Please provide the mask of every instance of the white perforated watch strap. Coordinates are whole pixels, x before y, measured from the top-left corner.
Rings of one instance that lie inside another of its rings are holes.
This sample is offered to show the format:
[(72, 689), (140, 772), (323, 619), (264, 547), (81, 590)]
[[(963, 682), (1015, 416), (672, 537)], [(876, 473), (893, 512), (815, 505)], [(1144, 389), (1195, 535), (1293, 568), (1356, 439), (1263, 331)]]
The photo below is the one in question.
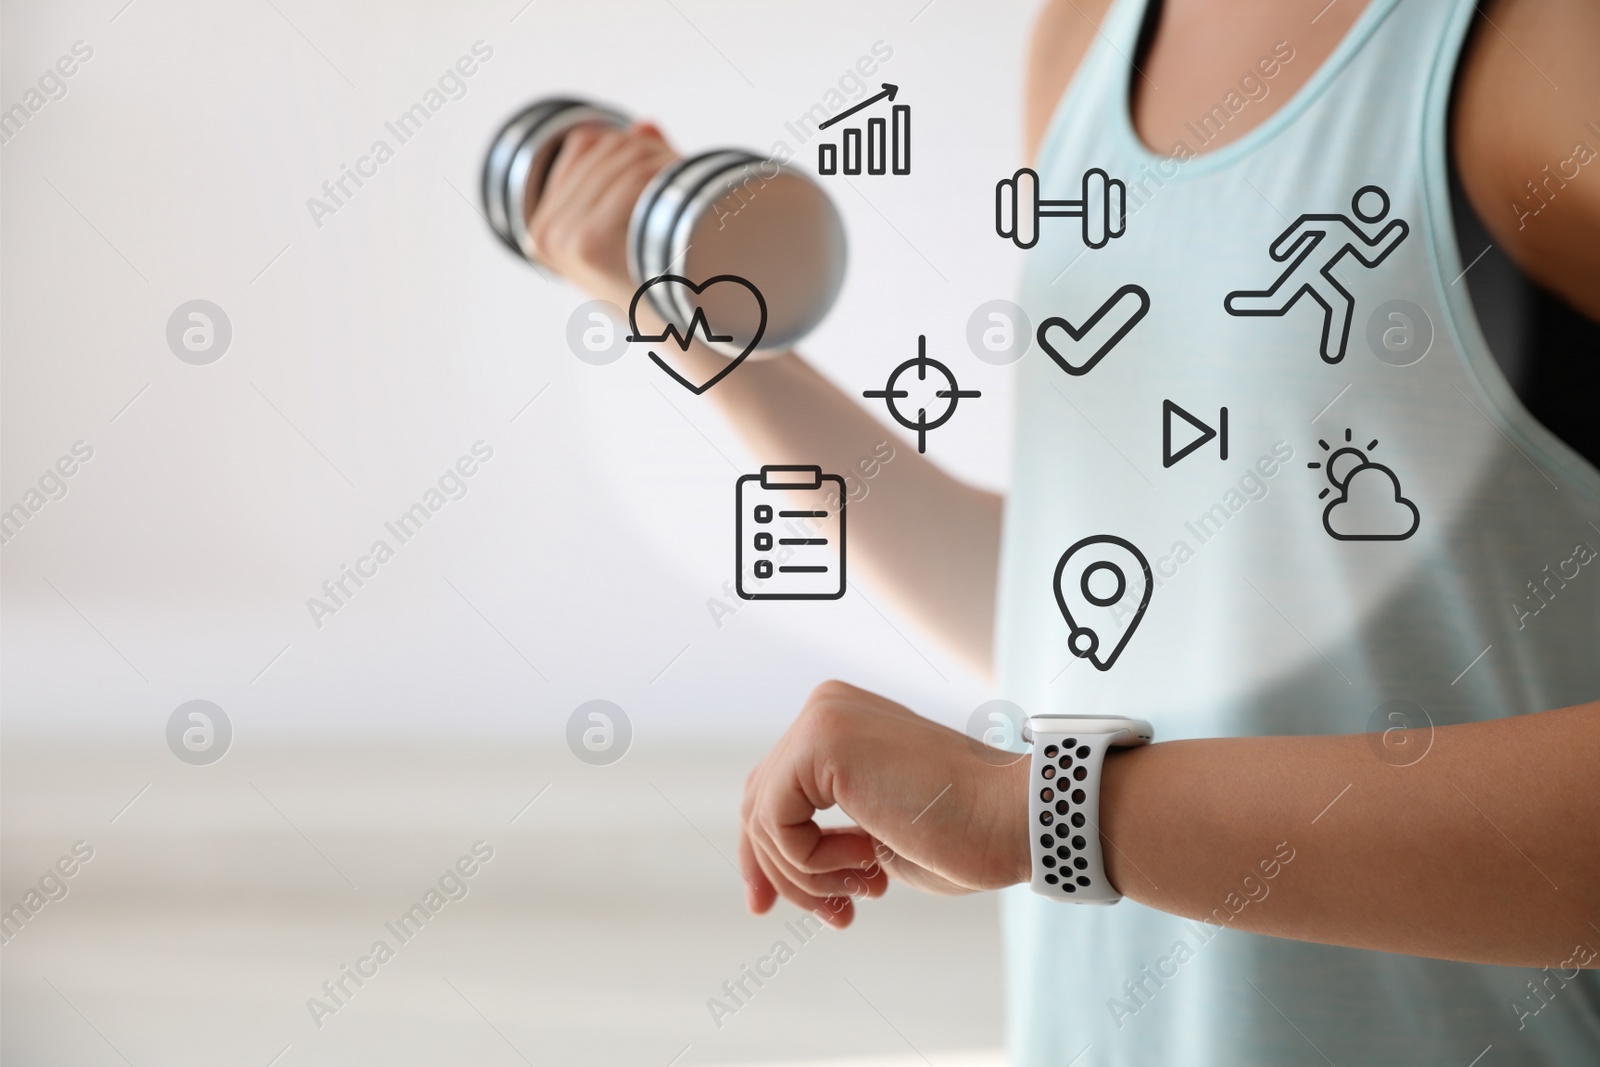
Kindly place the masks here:
[(1152, 732), (1148, 724), (1140, 721), (1060, 717), (1030, 719), (1028, 732), (1033, 745), (1030, 770), (1029, 826), (1032, 862), (1031, 890), (1058, 900), (1079, 903), (1114, 904), (1122, 897), (1106, 876), (1100, 837), (1100, 788), (1103, 763), (1109, 748), (1149, 742)]

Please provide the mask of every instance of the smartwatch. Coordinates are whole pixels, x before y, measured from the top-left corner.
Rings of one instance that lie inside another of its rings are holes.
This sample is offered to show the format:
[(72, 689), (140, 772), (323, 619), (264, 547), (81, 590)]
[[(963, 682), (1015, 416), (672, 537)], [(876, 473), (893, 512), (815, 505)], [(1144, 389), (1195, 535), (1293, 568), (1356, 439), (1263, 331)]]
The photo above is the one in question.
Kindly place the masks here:
[(1029, 717), (1023, 728), (1023, 739), (1032, 745), (1029, 823), (1032, 862), (1031, 891), (1059, 900), (1087, 904), (1115, 904), (1123, 898), (1106, 876), (1101, 846), (1099, 801), (1102, 766), (1107, 751), (1113, 747), (1134, 747), (1152, 742), (1154, 729), (1148, 721), (1119, 717), (1046, 715)]

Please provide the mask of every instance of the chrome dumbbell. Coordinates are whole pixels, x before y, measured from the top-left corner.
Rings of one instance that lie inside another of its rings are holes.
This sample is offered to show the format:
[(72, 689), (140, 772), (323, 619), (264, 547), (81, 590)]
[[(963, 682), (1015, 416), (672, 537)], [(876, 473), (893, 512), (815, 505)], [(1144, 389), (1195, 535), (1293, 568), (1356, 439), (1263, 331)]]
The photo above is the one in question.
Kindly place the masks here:
[(1039, 195), (1039, 176), (1033, 169), (1021, 168), (1012, 178), (999, 180), (996, 187), (996, 231), (999, 236), (1012, 239), (1019, 248), (1032, 248), (1038, 239), (1040, 219), (1050, 217), (1080, 217), (1083, 243), (1090, 248), (1100, 249), (1111, 239), (1122, 237), (1125, 230), (1126, 189), (1123, 180), (1110, 178), (1107, 172), (1096, 167), (1083, 173), (1081, 198), (1076, 200), (1040, 200)]
[[(847, 258), (843, 223), (827, 194), (814, 181), (773, 161), (742, 150), (722, 149), (685, 157), (664, 168), (642, 193), (632, 212), (627, 239), (627, 262), (635, 285), (669, 272), (698, 280), (728, 273), (750, 281), (764, 296), (768, 320), (758, 348), (777, 349), (792, 345), (825, 318), (841, 287)], [(482, 193), (486, 215), (497, 236), (520, 257), (540, 265), (526, 228), (564, 136), (577, 127), (594, 124), (622, 128), (631, 122), (629, 116), (608, 107), (574, 99), (551, 99), (535, 103), (514, 116), (495, 136), (484, 163)], [(687, 291), (682, 286), (655, 286), (646, 295), (661, 318), (687, 331), (694, 309), (680, 306)]]

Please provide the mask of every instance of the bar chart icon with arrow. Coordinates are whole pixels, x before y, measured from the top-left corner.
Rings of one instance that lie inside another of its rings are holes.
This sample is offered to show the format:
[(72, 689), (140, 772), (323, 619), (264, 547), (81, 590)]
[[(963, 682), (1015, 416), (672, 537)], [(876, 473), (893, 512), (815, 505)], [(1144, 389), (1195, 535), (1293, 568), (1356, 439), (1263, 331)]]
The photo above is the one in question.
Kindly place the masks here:
[[(892, 104), (889, 118), (873, 117), (866, 120), (865, 157), (865, 173), (872, 175), (906, 175), (910, 174), (911, 110), (908, 104)], [(818, 147), (818, 173), (824, 175), (842, 174), (855, 175), (863, 174), (863, 129), (858, 125), (843, 129), (840, 144), (824, 143)], [(882, 91), (819, 124), (819, 133), (882, 100), (894, 101), (899, 90), (897, 85), (882, 82)], [(841, 144), (843, 158), (840, 166)]]

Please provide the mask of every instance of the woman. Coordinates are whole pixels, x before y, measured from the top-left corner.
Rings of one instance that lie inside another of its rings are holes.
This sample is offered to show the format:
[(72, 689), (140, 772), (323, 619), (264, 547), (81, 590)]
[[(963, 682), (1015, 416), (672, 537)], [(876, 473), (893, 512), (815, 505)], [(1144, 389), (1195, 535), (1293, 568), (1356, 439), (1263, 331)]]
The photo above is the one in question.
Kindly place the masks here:
[[(1027, 138), (1046, 199), (1073, 198), (1091, 167), (1126, 181), (1126, 234), (1091, 250), (1068, 221), (1046, 222), (1020, 297), (1029, 318), (1083, 322), (1124, 284), (1144, 290), (1150, 310), (1093, 370), (1036, 356), (1021, 363), (1015, 470), (1009, 501), (971, 489), (908, 452), (880, 475), (852, 525), (852, 566), (1029, 712), (1140, 716), (1166, 741), (1107, 755), (1099, 795), (1106, 876), (1140, 907), (1081, 909), (1015, 889), (1006, 904), (1013, 1047), (1019, 1063), (1181, 1064), (1593, 1062), (1600, 1054), (1600, 668), (1600, 472), (1595, 471), (1600, 251), (1600, 10), (1579, 0), (1339, 0), (1289, 5), (1265, 0), (1068, 0), (1048, 4), (1036, 24), (1025, 105)], [(740, 857), (755, 912), (782, 898), (846, 926), (857, 896), (882, 894), (891, 878), (944, 894), (1015, 886), (1032, 878), (1028, 761), (995, 767), (961, 736), (876, 695), (827, 682), (747, 782)], [(623, 305), (630, 294), (621, 241), (630, 204), (672, 154), (653, 127), (570, 137), (531, 225), (543, 259), (592, 292)], [(847, 469), (882, 432), (859, 406), (791, 354), (742, 367), (711, 394), (764, 461)], [(1151, 602), (1108, 670), (1077, 663), (1050, 576), (1068, 545), (1104, 534), (1143, 548)], [(1158, 433), (1171, 403), (1190, 413), (1229, 409), (1232, 463), (1207, 450), (1176, 458)], [(812, 814), (837, 803), (857, 828), (819, 831)], [(708, 371), (719, 357), (696, 349), (686, 359)]]

